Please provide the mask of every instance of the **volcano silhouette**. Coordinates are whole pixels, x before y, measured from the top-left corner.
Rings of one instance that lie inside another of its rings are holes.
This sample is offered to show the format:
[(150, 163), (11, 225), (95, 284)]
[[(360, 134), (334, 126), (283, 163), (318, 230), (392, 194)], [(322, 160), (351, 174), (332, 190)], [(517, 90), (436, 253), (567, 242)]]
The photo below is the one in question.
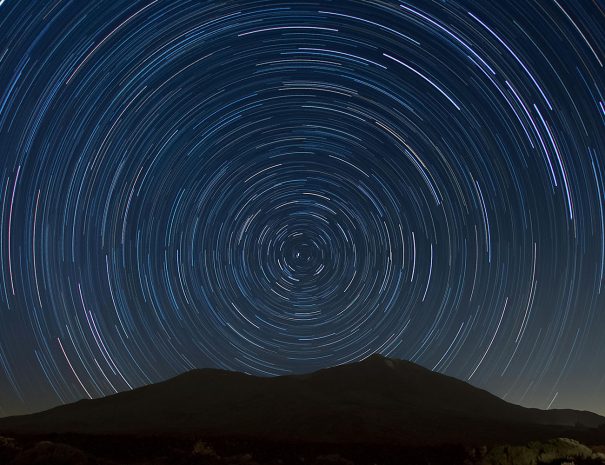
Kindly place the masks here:
[(81, 401), (35, 414), (0, 419), (0, 431), (22, 433), (155, 434), (192, 434), (213, 437), (235, 436), (262, 439), (321, 442), (377, 442), (409, 444), (434, 444), (533, 440), (564, 435), (573, 436), (573, 432), (605, 424), (605, 418), (590, 412), (570, 410), (543, 410), (526, 408), (509, 403), (489, 393), (454, 378), (433, 372), (413, 363), (374, 355), (362, 361), (320, 370), (309, 374), (267, 378), (214, 369), (194, 370), (166, 381), (103, 398)]

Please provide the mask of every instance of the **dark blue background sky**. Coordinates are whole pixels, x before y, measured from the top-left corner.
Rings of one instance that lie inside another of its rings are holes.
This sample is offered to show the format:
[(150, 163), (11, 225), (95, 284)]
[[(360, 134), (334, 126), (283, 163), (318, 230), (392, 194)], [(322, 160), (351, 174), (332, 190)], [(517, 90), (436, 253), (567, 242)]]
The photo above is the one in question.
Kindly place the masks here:
[(605, 413), (604, 205), (605, 201), (605, 4), (601, 1), (259, 1), (4, 1), (0, 1), (0, 415), (22, 413), (85, 397), (96, 397), (164, 379), (191, 368), (212, 366), (265, 375), (301, 372), (356, 360), (375, 352), (410, 360), (486, 388), (512, 402), (539, 407), (576, 407)]

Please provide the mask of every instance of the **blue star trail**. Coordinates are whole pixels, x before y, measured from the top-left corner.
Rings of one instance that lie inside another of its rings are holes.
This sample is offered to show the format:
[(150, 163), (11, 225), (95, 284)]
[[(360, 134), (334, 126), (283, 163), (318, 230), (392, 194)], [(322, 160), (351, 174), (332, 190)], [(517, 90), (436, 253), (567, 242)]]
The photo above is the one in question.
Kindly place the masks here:
[(34, 1), (0, 0), (0, 415), (24, 413), (83, 398), (95, 398), (161, 380), (197, 367), (215, 367), (262, 375), (297, 373), (358, 360), (376, 352), (413, 361), (488, 389), (510, 401), (537, 407), (575, 407), (605, 413), (605, 213), (605, 5), (601, 0), (411, 1)]

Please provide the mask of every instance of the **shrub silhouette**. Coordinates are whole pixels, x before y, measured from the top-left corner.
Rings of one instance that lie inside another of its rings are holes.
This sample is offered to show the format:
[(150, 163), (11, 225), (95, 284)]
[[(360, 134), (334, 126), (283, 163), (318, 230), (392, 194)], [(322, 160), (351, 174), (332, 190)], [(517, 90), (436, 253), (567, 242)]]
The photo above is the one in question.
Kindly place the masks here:
[(14, 465), (87, 465), (90, 463), (86, 455), (80, 450), (68, 445), (55, 443), (48, 441), (43, 441), (38, 443), (33, 447), (22, 452), (9, 464)]
[(21, 449), (13, 438), (8, 438), (0, 436), (0, 464), (8, 463), (19, 453)]
[(193, 451), (193, 455), (198, 456), (218, 458), (218, 455), (212, 447), (212, 446), (202, 440), (198, 440), (194, 445)]
[(532, 442), (525, 446), (515, 446), (505, 445), (496, 447), (492, 449), (485, 454), (476, 454), (470, 462), (482, 465), (561, 465), (565, 463), (569, 463), (577, 465), (584, 464), (605, 464), (605, 455), (593, 452), (590, 448), (572, 439), (562, 438), (558, 438), (545, 442)]

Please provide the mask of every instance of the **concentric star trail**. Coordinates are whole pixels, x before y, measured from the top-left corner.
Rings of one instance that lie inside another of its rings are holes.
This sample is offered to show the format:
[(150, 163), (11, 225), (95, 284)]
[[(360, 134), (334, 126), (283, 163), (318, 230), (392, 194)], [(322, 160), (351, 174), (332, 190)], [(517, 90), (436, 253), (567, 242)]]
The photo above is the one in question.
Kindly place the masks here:
[(375, 352), (406, 359), (482, 386), (510, 401), (538, 407), (575, 407), (605, 413), (605, 291), (605, 5), (600, 1), (347, 1), (0, 1), (0, 414), (23, 413), (86, 397), (97, 397), (158, 381), (196, 367), (218, 367), (266, 376), (300, 372), (359, 360)]

